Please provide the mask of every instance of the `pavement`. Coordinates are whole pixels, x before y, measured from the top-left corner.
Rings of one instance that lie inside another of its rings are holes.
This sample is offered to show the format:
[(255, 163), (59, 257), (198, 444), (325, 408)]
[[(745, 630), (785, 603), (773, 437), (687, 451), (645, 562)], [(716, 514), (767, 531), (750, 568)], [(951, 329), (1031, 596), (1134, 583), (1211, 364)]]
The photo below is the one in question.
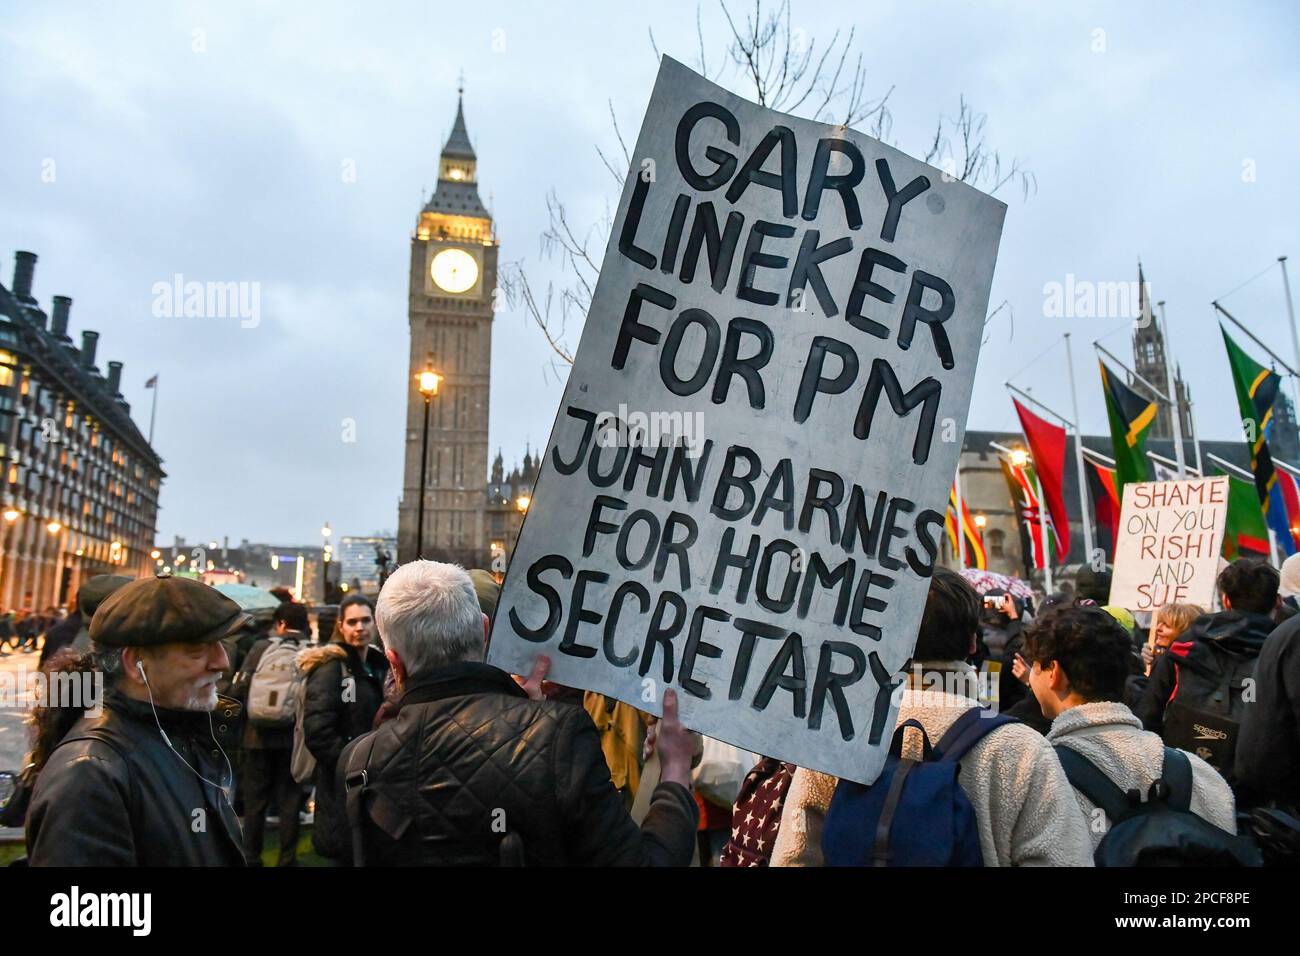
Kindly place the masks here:
[[(17, 772), (21, 769), (24, 757), (29, 747), (28, 730), (25, 721), (33, 700), (30, 676), (36, 673), (40, 653), (11, 652), (0, 656), (0, 771)], [(17, 829), (0, 828), (0, 843), (22, 839), (22, 831)]]

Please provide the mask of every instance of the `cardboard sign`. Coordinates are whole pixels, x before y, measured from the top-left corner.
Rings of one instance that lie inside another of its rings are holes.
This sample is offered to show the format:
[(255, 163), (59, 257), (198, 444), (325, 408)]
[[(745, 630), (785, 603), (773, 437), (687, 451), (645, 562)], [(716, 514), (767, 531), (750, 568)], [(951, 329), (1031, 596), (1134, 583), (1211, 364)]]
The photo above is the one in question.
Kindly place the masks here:
[(910, 658), (943, 531), (945, 504), (963, 435), (1005, 205), (853, 129), (796, 119), (740, 99), (665, 56), (642, 126), (585, 327), (495, 617), (488, 660), (513, 673), (527, 673), (540, 653), (552, 658), (551, 680), (607, 694), (659, 715), (665, 690), (675, 688), (685, 726), (743, 748), (865, 783), (875, 779), (894, 729), (900, 672)]
[(1186, 480), (1126, 484), (1124, 490), (1109, 603), (1135, 611), (1151, 611), (1170, 603), (1193, 603), (1209, 609), (1213, 600), (1219, 558), (1225, 530), (1229, 488), (1226, 475)]

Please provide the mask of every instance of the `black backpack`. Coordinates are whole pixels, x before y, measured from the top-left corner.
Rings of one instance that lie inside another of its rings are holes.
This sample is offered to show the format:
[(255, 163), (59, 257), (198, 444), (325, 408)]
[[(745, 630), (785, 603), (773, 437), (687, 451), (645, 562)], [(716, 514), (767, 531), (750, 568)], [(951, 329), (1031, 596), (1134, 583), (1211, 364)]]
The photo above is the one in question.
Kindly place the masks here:
[(1175, 661), (1177, 672), (1176, 692), (1165, 708), (1162, 737), (1169, 746), (1194, 753), (1232, 781), (1235, 752), (1241, 718), (1247, 703), (1242, 699), (1246, 682), (1253, 678), (1257, 657), (1248, 657), (1216, 649), (1214, 653), (1223, 671), (1216, 677), (1205, 675), (1180, 661)]
[(1165, 746), (1161, 778), (1152, 783), (1145, 802), (1136, 788), (1124, 792), (1088, 759), (1067, 746), (1054, 747), (1071, 785), (1105, 813), (1111, 825), (1093, 854), (1096, 867), (1213, 866), (1228, 867), (1263, 866), (1260, 851), (1250, 841), (1227, 832), (1191, 812), (1192, 768), (1186, 754)]

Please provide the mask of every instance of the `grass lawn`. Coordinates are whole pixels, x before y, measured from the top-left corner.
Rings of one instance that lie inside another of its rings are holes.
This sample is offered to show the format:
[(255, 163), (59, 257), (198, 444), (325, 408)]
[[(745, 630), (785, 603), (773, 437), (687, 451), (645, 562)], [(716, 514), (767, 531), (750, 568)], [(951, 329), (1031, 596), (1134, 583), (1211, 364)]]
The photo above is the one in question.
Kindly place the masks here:
[[(330, 861), (316, 854), (311, 845), (311, 825), (303, 825), (300, 829), (300, 835), (298, 845), (298, 862), (300, 866), (325, 867), (333, 865)], [(268, 824), (262, 857), (263, 865), (267, 867), (274, 867), (277, 859), (279, 850), (278, 831), (273, 824)], [(26, 855), (25, 845), (21, 842), (0, 843), (0, 866), (7, 866), (16, 860)]]

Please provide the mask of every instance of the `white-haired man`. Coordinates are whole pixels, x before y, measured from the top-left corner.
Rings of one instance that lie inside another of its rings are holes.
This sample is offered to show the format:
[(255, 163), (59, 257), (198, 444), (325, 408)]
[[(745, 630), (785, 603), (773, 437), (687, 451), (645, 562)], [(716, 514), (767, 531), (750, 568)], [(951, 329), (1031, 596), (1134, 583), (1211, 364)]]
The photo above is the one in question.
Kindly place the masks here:
[(663, 774), (641, 828), (633, 822), (613, 784), (596, 729), (583, 708), (544, 699), (536, 692), (548, 663), (542, 658), (523, 689), (510, 675), (483, 662), (488, 624), (468, 573), (456, 565), (417, 560), (401, 567), (387, 581), (376, 604), (376, 622), (401, 693), (395, 716), (376, 731), (352, 742), (339, 760), (340, 785), (345, 791), (355, 862), (359, 865), (688, 865), (692, 854), (699, 811), (689, 789), (692, 744), (677, 719), (675, 695), (668, 691), (656, 743)]

